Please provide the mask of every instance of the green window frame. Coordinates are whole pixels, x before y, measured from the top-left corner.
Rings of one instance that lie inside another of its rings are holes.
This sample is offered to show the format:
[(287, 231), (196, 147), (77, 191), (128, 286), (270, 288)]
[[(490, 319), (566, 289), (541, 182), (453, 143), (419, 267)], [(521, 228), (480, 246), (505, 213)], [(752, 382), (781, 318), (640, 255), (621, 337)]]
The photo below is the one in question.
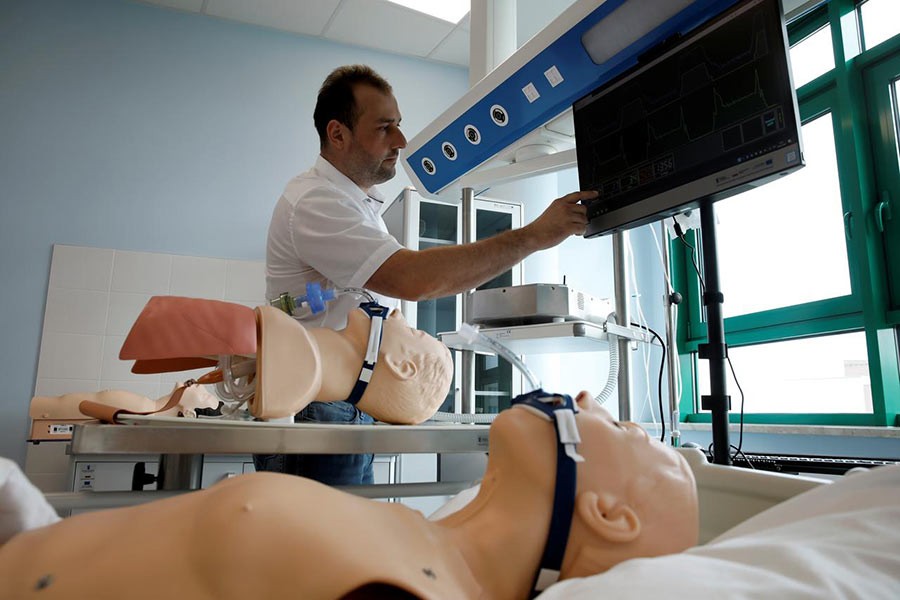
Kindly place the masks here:
[[(900, 327), (900, 297), (891, 302), (891, 286), (900, 291), (900, 177), (897, 170), (896, 122), (890, 119), (892, 112), (889, 82), (900, 73), (900, 34), (863, 53), (856, 0), (831, 0), (788, 25), (789, 39), (792, 45), (830, 24), (836, 67), (797, 89), (801, 119), (804, 123), (830, 113), (834, 130), (841, 202), (847, 228), (846, 237), (852, 290), (850, 295), (725, 318), (726, 341), (729, 348), (850, 332), (865, 332), (873, 406), (872, 413), (745, 413), (744, 423), (871, 426), (900, 425), (900, 361), (898, 351), (898, 331)], [(673, 283), (686, 300), (679, 313), (677, 342), (684, 385), (679, 403), (682, 419), (689, 422), (710, 422), (710, 412), (700, 410), (697, 376), (697, 349), (707, 339), (699, 281), (686, 246), (675, 240), (671, 244), (670, 262)], [(893, 199), (892, 218), (886, 227), (877, 227), (875, 212), (881, 212), (884, 226), (885, 199)], [(735, 423), (741, 418), (737, 390), (729, 390), (732, 400), (730, 420)], [(699, 250), (702, 240), (695, 230), (686, 233), (687, 241)]]

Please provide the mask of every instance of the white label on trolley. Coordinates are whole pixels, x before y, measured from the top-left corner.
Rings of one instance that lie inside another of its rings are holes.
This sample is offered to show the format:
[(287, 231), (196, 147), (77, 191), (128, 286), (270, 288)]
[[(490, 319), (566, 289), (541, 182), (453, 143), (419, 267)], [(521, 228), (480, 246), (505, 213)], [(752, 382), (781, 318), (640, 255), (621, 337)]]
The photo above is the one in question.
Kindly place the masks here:
[(51, 435), (55, 435), (72, 434), (74, 425), (70, 424), (55, 424), (49, 426), (49, 432)]

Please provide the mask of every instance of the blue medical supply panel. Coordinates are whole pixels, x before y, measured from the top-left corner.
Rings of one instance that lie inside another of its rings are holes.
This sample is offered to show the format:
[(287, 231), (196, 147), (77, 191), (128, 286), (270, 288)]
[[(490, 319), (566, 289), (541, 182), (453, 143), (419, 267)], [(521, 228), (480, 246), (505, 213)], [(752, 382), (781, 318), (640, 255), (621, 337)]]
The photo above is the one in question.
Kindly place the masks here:
[[(627, 3), (630, 10), (636, 2), (648, 9), (657, 4), (641, 0), (607, 0), (541, 51), (514, 73), (466, 110), (456, 119), (405, 159), (426, 191), (435, 194), (524, 136), (565, 111), (575, 101), (638, 63), (640, 57), (671, 37), (686, 33), (734, 4), (738, 0), (695, 0), (647, 33), (598, 64), (593, 61), (582, 39), (593, 28)], [(656, 0), (665, 4), (674, 0)]]

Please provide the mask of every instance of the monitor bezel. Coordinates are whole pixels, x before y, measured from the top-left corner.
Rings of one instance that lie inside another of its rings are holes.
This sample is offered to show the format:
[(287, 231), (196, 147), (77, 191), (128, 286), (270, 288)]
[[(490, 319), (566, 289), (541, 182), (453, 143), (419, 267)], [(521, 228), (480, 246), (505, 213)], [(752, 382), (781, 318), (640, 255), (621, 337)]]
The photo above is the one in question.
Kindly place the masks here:
[[(779, 16), (782, 53), (778, 51), (790, 90), (790, 109), (792, 118), (787, 120), (795, 133), (795, 142), (759, 155), (743, 163), (712, 171), (683, 184), (678, 185), (592, 217), (585, 232), (585, 238), (600, 236), (633, 228), (697, 208), (704, 203), (716, 202), (769, 182), (800, 168), (805, 164), (802, 151), (801, 122), (789, 57), (789, 45), (781, 0), (750, 0), (741, 2), (702, 24), (653, 58), (642, 62), (613, 80), (602, 85), (573, 104), (576, 138), (576, 155), (580, 162), (584, 158), (578, 150), (577, 137), (579, 129), (578, 121), (581, 110), (634, 79), (744, 13), (766, 3), (773, 4)], [(591, 189), (585, 183), (579, 168), (579, 179), (583, 189)], [(796, 159), (789, 161), (791, 155)]]

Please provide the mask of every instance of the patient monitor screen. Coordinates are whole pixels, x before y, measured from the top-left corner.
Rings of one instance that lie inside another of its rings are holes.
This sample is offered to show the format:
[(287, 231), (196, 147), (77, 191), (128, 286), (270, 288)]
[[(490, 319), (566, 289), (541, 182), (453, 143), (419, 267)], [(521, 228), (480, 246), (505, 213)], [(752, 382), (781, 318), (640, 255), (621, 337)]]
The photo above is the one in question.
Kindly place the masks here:
[(795, 94), (788, 67), (786, 34), (779, 0), (751, 0), (738, 5), (654, 54), (633, 70), (574, 103), (574, 116), (580, 188), (598, 190), (601, 196), (589, 205), (588, 237), (631, 227), (676, 213), (705, 199), (718, 200), (802, 165)]

